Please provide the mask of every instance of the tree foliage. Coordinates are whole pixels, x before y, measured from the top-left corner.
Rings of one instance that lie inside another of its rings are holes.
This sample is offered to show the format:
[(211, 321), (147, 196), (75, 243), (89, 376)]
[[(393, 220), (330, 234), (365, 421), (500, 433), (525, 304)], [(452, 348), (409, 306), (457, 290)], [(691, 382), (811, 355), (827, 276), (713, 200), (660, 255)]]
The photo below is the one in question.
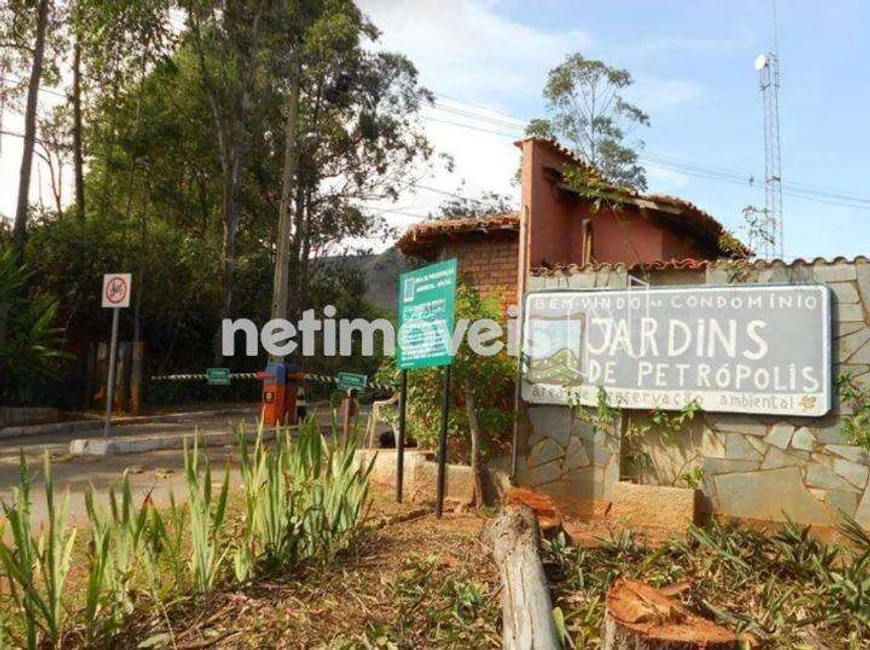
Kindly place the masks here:
[(567, 56), (564, 62), (550, 70), (543, 94), (547, 104), (548, 118), (533, 120), (526, 129), (529, 135), (558, 138), (569, 145), (578, 157), (596, 169), (610, 182), (642, 190), (647, 186), (645, 171), (638, 161), (638, 150), (644, 148), (641, 140), (629, 144), (628, 139), (636, 126), (649, 126), (649, 117), (640, 108), (624, 99), (623, 91), (634, 83), (629, 71), (611, 67), (599, 60), (588, 59), (578, 53)]
[[(291, 196), (291, 318), (317, 303), (368, 313), (363, 300), (365, 286), (359, 273), (344, 268), (339, 282), (328, 259), (365, 250), (364, 241), (386, 237), (390, 231), (379, 212), (366, 209), (369, 202), (393, 199), (434, 153), (418, 118), (420, 109), (433, 101), (407, 57), (377, 48), (378, 30), (351, 0), (145, 0), (133, 3), (73, 0), (52, 3), (57, 29), (51, 32), (64, 52), (79, 51), (82, 127), (77, 141), (72, 87), (63, 86), (69, 77), (55, 71), (56, 56), (47, 56), (45, 82), (71, 98), (40, 124), (40, 135), (58, 161), (80, 145), (83, 159), (82, 205), (67, 205), (60, 196), (51, 210), (31, 206), (24, 260), (38, 281), (39, 291), (57, 300), (55, 324), (67, 327), (67, 347), (79, 360), (62, 371), (77, 377), (89, 344), (105, 339), (108, 320), (97, 304), (102, 273), (116, 270), (133, 271), (133, 305), (121, 315), (121, 339), (139, 339), (146, 344), (146, 375), (211, 365), (221, 317), (268, 318), (278, 233), (277, 227), (286, 142), (296, 140), (300, 154)], [(295, 139), (287, 139), (286, 98), (294, 82), (301, 88)], [(32, 30), (32, 20), (19, 27), (3, 9), (4, 29)], [(259, 367), (263, 360), (236, 357), (233, 366)], [(18, 53), (0, 42), (0, 61), (11, 61)], [(34, 286), (24, 286), (20, 298), (36, 297)]]

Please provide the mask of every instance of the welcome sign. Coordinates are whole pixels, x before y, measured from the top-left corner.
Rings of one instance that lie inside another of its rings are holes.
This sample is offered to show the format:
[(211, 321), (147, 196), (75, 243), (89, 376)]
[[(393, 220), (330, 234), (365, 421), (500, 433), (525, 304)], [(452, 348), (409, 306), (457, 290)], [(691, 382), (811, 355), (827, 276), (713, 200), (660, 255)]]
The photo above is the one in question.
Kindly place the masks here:
[(527, 294), (523, 319), (523, 399), (529, 403), (597, 405), (601, 387), (605, 390), (610, 405), (625, 408), (678, 410), (694, 400), (706, 411), (807, 416), (821, 416), (831, 408), (831, 359), (830, 290), (822, 285), (789, 285), (635, 289), (610, 291), (546, 291)]

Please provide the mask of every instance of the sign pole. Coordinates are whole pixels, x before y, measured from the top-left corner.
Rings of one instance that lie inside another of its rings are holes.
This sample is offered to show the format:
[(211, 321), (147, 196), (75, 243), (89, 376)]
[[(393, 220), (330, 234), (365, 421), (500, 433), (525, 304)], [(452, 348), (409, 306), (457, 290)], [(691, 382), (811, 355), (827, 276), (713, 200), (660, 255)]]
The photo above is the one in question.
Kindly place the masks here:
[(104, 438), (108, 438), (111, 426), (111, 419), (112, 415), (114, 394), (115, 372), (117, 349), (117, 342), (119, 322), (119, 315), (120, 309), (115, 308), (113, 311), (110, 346), (109, 364), (106, 395), (106, 406), (104, 432)]
[(342, 444), (346, 446), (350, 438), (351, 423), (350, 422), (353, 398), (352, 397), (352, 391), (349, 387), (346, 392), (346, 396), (344, 399), (344, 408), (342, 430)]
[(403, 495), (404, 454), (406, 418), (407, 382), (407, 370), (401, 370), (398, 422), (398, 437), (396, 442), (397, 448), (397, 472), (396, 499), (397, 503), (402, 503)]
[(439, 440), (438, 471), (437, 470), (436, 518), (442, 518), (446, 473), (447, 437), (447, 430), (449, 410), (449, 395), (451, 368), (451, 365), (445, 365), (443, 373), (442, 400), (442, 411)]
[(124, 308), (128, 308), (130, 303), (132, 275), (125, 273), (110, 273), (103, 276), (103, 283), (101, 305), (104, 308), (112, 309), (113, 313), (110, 347), (109, 364), (106, 392), (106, 409), (104, 429), (104, 438), (108, 438), (111, 427), (111, 419), (113, 407), (119, 320), (119, 311)]

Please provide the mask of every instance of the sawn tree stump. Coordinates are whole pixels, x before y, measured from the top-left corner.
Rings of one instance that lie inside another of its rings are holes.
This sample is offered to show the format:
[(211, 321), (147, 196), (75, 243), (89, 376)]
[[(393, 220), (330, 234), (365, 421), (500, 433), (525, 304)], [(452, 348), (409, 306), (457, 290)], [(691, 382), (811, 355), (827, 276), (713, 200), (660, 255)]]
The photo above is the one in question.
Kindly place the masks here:
[(539, 554), (540, 542), (537, 520), (533, 511), (525, 505), (507, 505), (487, 530), (486, 537), (492, 547), (493, 556), (500, 572), (502, 588), (503, 644), (504, 650), (548, 650), (561, 648), (552, 612), (552, 606), (545, 575)]
[(734, 633), (707, 620), (690, 613), (683, 607), (655, 588), (637, 581), (623, 578), (618, 580), (611, 586), (606, 599), (606, 610), (602, 642), (603, 650), (686, 650), (702, 648), (706, 650), (737, 650), (740, 646), (738, 638)]

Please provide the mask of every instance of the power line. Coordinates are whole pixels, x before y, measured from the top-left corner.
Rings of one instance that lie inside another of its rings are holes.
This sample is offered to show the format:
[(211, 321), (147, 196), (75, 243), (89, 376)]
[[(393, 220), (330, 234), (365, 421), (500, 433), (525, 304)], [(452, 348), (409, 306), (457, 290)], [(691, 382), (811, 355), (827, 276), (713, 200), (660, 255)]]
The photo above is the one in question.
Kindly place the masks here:
[(515, 134), (507, 133), (503, 131), (499, 131), (487, 129), (481, 127), (432, 117), (424, 116), (422, 119), (433, 122), (455, 126), (481, 132), (489, 133), (515, 139), (523, 137)]
[(460, 100), (445, 94), (437, 92), (433, 92), (434, 95), (455, 103), (462, 104), (469, 106), (483, 109), (493, 113), (496, 113), (509, 118), (513, 121), (516, 121), (521, 124), (525, 125), (528, 121), (524, 120), (502, 110), (497, 109), (481, 104), (464, 100)]
[[(748, 172), (685, 160), (668, 155), (645, 151), (640, 153), (639, 158), (651, 165), (664, 169), (681, 172), (695, 177), (753, 187), (756, 175)], [(852, 194), (842, 190), (836, 190), (817, 185), (795, 182), (783, 182), (783, 193), (794, 198), (809, 200), (819, 203), (859, 209), (870, 209), (870, 197)], [(512, 138), (523, 137), (512, 133), (430, 117), (423, 118), (431, 121)], [(499, 126), (506, 126), (506, 121), (494, 119), (487, 115), (476, 113), (473, 119)], [(473, 107), (477, 105), (452, 98), (448, 98), (452, 101), (465, 104)], [(510, 114), (500, 111), (500, 113), (512, 118)], [(463, 113), (473, 113), (473, 111), (463, 111)]]

